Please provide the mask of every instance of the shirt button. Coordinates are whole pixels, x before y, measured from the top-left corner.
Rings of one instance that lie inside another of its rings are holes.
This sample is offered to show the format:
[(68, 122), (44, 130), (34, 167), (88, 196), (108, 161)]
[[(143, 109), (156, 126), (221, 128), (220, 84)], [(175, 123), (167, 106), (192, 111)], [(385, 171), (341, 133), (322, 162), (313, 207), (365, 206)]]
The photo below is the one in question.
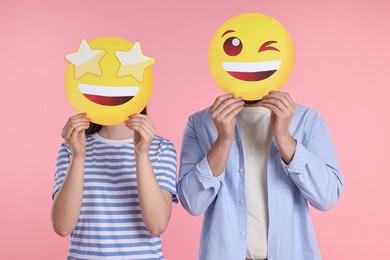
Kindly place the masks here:
[(244, 173), (244, 171), (241, 167), (239, 170), (240, 173)]
[(240, 200), (240, 204), (244, 204), (244, 200)]
[(241, 231), (241, 235), (245, 235), (246, 232), (245, 231)]

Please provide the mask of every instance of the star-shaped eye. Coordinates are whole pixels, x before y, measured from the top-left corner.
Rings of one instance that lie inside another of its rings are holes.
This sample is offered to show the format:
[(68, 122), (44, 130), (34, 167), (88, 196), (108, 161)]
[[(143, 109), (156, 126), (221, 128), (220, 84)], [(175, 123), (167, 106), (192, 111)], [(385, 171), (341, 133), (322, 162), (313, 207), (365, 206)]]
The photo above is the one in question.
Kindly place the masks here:
[(131, 75), (135, 78), (140, 82), (143, 82), (144, 76), (144, 69), (150, 65), (154, 63), (154, 59), (153, 59), (142, 54), (140, 43), (136, 42), (129, 51), (115, 51), (115, 56), (120, 60), (121, 65), (117, 73), (117, 77), (125, 77), (123, 76)]
[(105, 50), (95, 50), (90, 47), (86, 40), (83, 39), (80, 44), (79, 49), (75, 52), (66, 55), (65, 58), (67, 60), (75, 66), (75, 79), (79, 79), (84, 75), (88, 73), (95, 74), (93, 75), (101, 76), (102, 74), (99, 64), (100, 60), (102, 59), (105, 54)]

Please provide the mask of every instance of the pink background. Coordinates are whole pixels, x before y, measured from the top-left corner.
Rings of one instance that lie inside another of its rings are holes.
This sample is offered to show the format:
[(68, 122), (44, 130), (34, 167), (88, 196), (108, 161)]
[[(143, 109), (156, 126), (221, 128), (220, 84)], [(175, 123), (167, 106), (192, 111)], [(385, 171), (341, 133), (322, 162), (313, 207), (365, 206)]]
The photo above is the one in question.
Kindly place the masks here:
[[(254, 11), (271, 15), (283, 23), (290, 31), (296, 47), (296, 63), (292, 77), (283, 89), (291, 94), (296, 102), (316, 108), (325, 116), (333, 136), (345, 182), (345, 190), (339, 203), (329, 212), (312, 211), (317, 236), (324, 259), (390, 259), (389, 241), (390, 229), (389, 187), (390, 177), (389, 165), (390, 101), (389, 81), (390, 39), (390, 2), (385, 0), (307, 1), (274, 0), (270, 1), (251, 0), (239, 1), (226, 0), (178, 1), (171, 0), (109, 1), (70, 0), (58, 1), (0, 1), (0, 98), (0, 137), (0, 177), (0, 259), (66, 259), (69, 240), (53, 234), (50, 221), (51, 194), (55, 157), (61, 140), (60, 131), (68, 117), (74, 113), (66, 99), (63, 88), (63, 76), (66, 63), (64, 54), (74, 51), (82, 38), (90, 39), (101, 36), (114, 35), (133, 41), (140, 41), (145, 54), (154, 58), (155, 87), (149, 106), (150, 115), (156, 126), (159, 134), (171, 140), (180, 153), (182, 131), (189, 115), (211, 104), (216, 96), (222, 93), (211, 78), (207, 63), (208, 45), (214, 32), (224, 21), (237, 14)], [(192, 217), (177, 204), (168, 229), (163, 236), (163, 245), (166, 259), (196, 259), (202, 217)]]

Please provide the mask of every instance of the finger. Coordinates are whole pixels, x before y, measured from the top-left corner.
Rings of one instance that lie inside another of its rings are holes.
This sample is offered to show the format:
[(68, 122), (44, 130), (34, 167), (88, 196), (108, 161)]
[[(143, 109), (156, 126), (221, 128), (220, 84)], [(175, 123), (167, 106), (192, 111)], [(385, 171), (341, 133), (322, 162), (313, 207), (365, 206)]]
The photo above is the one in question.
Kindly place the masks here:
[(147, 133), (154, 136), (155, 132), (156, 132), (154, 126), (153, 127), (150, 123), (150, 121), (148, 121), (144, 118), (131, 118), (129, 121), (128, 125), (131, 127), (136, 126), (140, 127)]
[(285, 98), (283, 99), (288, 102), (291, 106), (295, 106), (295, 103), (291, 97), (289, 93), (285, 92), (277, 91), (273, 91), (269, 92), (272, 94), (273, 93), (277, 93)]
[(89, 122), (88, 124), (84, 123), (76, 125), (74, 127), (70, 128), (69, 129), (66, 133), (64, 140), (65, 139), (70, 138), (73, 133), (77, 134), (82, 131), (85, 131), (89, 126)]
[(78, 114), (77, 114), (73, 116), (68, 119), (67, 124), (71, 124), (77, 122), (85, 121), (85, 122), (90, 120), (87, 118), (86, 117), (86, 113), (80, 113)]
[(237, 109), (238, 108), (242, 107), (243, 108), (245, 103), (242, 101), (238, 101), (240, 102), (236, 102), (231, 104), (224, 108), (218, 116), (220, 118), (224, 118), (228, 115), (233, 111)]
[(75, 119), (69, 120), (65, 126), (64, 125), (63, 131), (65, 131), (65, 132), (69, 130), (70, 129), (72, 129), (77, 126), (81, 124), (86, 124), (90, 125), (88, 124), (90, 123), (88, 119), (78, 118), (80, 119)]
[(223, 101), (212, 113), (212, 116), (215, 117), (219, 116), (226, 108), (228, 110), (224, 112), (225, 115), (235, 108), (239, 105), (243, 105), (244, 103), (241, 98), (236, 98), (232, 97)]
[(140, 135), (141, 139), (142, 140), (149, 141), (153, 139), (154, 135), (154, 134), (147, 129), (146, 129), (140, 125), (136, 124), (134, 124), (129, 127), (132, 129)]
[(277, 118), (282, 118), (280, 117), (284, 114), (283, 113), (277, 106), (270, 104), (262, 104), (262, 106), (269, 109), (273, 115)]
[(129, 117), (130, 119), (132, 118), (146, 120), (144, 121), (148, 123), (146, 124), (149, 124), (151, 127), (152, 128), (154, 129), (155, 128), (153, 124), (148, 116), (143, 114), (135, 114)]
[(271, 110), (272, 113), (278, 118), (280, 118), (282, 116), (283, 112), (279, 107), (273, 104), (269, 103), (263, 103), (260, 105)]
[[(289, 109), (289, 103), (287, 106), (280, 97), (276, 97), (268, 96), (270, 97), (264, 99), (259, 103), (262, 104), (271, 104), (277, 107), (279, 110), (284, 111), (288, 111)], [(286, 102), (288, 103), (287, 100)]]
[(231, 120), (236, 117), (238, 113), (239, 113), (243, 110), (244, 106), (240, 106), (238, 107), (233, 110), (228, 114), (224, 117), (228, 120)]
[(145, 116), (144, 118), (145, 115), (139, 114), (131, 114), (133, 115), (129, 115), (127, 121), (126, 119), (125, 123), (127, 122), (131, 122), (133, 119), (133, 121), (136, 120), (144, 120), (142, 119), (146, 120)]
[(73, 131), (72, 130), (72, 135), (77, 135), (81, 133), (85, 133), (83, 132), (89, 127), (85, 125), (80, 125), (76, 127), (75, 127)]
[[(264, 103), (263, 104), (267, 103), (275, 105), (286, 115), (290, 114), (294, 114), (295, 110), (295, 104), (289, 96), (288, 93), (278, 93), (276, 98), (275, 99), (271, 97), (272, 98), (265, 99), (260, 103)], [(276, 100), (279, 100), (284, 103), (282, 105)]]
[(86, 117), (86, 113), (84, 111), (83, 113), (79, 113), (74, 115), (70, 117), (70, 119), (79, 118), (85, 118)]
[(283, 110), (289, 107), (290, 105), (289, 101), (287, 100), (285, 96), (284, 96), (278, 92), (273, 92), (268, 95), (264, 97), (263, 102), (268, 102), (278, 106), (281, 110)]
[(66, 127), (63, 131), (62, 133), (62, 137), (66, 140), (69, 139), (73, 132), (78, 132), (82, 130), (85, 130), (89, 128), (90, 124), (89, 122), (76, 122), (78, 123), (71, 124)]
[(234, 94), (230, 93), (228, 94), (227, 94), (220, 96), (217, 97), (212, 107), (212, 112), (216, 110), (220, 105), (223, 102), (228, 99), (234, 98)]
[(68, 134), (70, 134), (68, 138), (64, 140), (68, 141), (66, 142), (70, 141), (74, 141), (77, 140), (79, 134), (85, 134), (85, 130), (89, 127), (87, 127), (84, 125), (80, 125), (76, 127), (75, 127), (71, 133)]
[(132, 117), (129, 121), (129, 125), (136, 124), (143, 127), (146, 130), (153, 132), (155, 132), (155, 128), (154, 127), (151, 123), (147, 118), (139, 117)]
[(65, 130), (75, 124), (82, 122), (89, 123), (90, 120), (84, 116), (86, 116), (86, 113), (79, 113), (69, 118), (62, 130), (64, 131)]
[(142, 129), (142, 132), (147, 131), (145, 125), (139, 122), (131, 121), (126, 124), (127, 127), (135, 131), (140, 132), (141, 132)]

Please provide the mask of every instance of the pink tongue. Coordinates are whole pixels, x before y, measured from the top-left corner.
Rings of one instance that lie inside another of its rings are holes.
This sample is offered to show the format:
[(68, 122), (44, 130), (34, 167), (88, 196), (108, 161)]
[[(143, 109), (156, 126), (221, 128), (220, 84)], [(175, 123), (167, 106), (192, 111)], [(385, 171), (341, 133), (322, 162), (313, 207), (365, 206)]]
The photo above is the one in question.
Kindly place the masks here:
[(117, 97), (112, 97), (102, 96), (87, 94), (82, 94), (91, 101), (98, 104), (103, 105), (110, 106), (114, 106), (123, 104), (127, 102), (133, 98), (133, 96)]
[(259, 81), (265, 79), (269, 77), (277, 71), (275, 70), (269, 70), (271, 71), (252, 72), (228, 72), (230, 75), (238, 79), (246, 81)]

